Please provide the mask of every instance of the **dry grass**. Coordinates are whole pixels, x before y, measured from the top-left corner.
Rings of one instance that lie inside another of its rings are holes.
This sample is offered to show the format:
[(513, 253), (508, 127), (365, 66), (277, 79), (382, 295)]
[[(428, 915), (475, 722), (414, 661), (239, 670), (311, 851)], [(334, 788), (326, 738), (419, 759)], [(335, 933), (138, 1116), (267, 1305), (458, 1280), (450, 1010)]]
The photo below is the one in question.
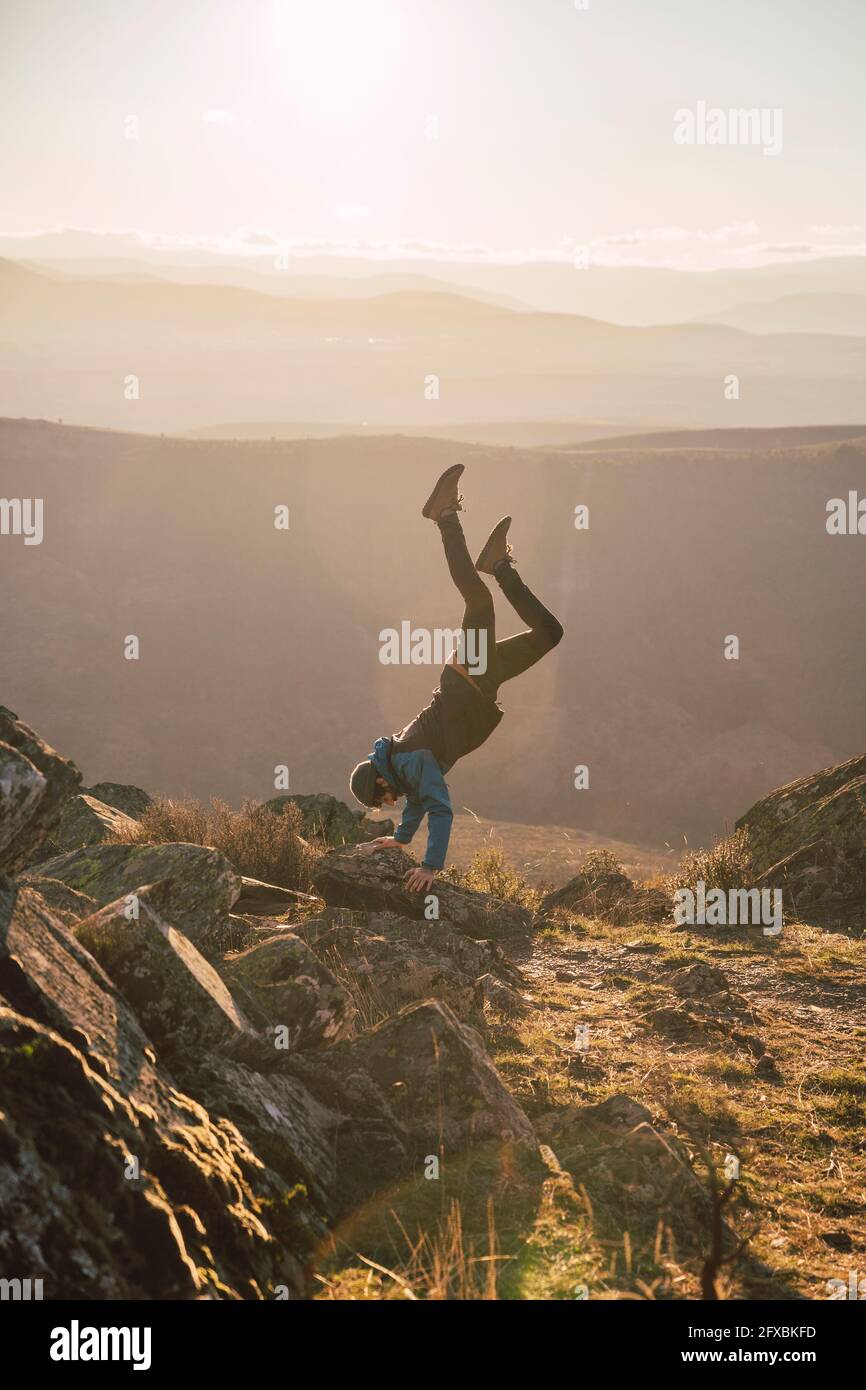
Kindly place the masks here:
[(120, 842), (157, 844), (181, 842), (212, 847), (224, 855), (240, 874), (302, 891), (309, 891), (311, 868), (317, 852), (300, 835), (301, 818), (297, 807), (291, 806), (278, 815), (253, 802), (246, 802), (239, 811), (233, 811), (224, 801), (214, 798), (207, 807), (192, 799), (176, 801), (159, 797), (147, 809), (135, 829), (117, 838)]
[(330, 1276), (318, 1274), (322, 1289), (319, 1299), (326, 1301), (409, 1299), (413, 1301), (495, 1301), (498, 1297), (499, 1268), (509, 1257), (499, 1253), (493, 1199), (488, 1197), (486, 1208), (486, 1230), (481, 1241), (464, 1231), (463, 1204), (456, 1198), (449, 1202), (445, 1215), (432, 1229), (411, 1235), (394, 1210), (390, 1214), (405, 1247), (397, 1269), (356, 1253), (361, 1266), (350, 1266)]
[(478, 850), (467, 868), (460, 870), (453, 867), (446, 871), (444, 876), (467, 889), (491, 894), (504, 901), (513, 902), (532, 910), (536, 909), (541, 897), (541, 891), (530, 884), (525, 877), (507, 863), (502, 848), (489, 843)]
[(672, 891), (681, 888), (694, 889), (698, 881), (703, 881), (707, 889), (721, 889), (725, 891), (750, 887), (754, 876), (749, 838), (746, 830), (736, 830), (733, 834), (719, 840), (710, 849), (698, 849), (685, 854), (676, 870), (667, 876), (666, 885)]
[[(859, 1216), (866, 1202), (866, 1163), (862, 1142), (866, 1080), (862, 1057), (866, 1027), (862, 984), (866, 942), (794, 923), (775, 941), (745, 931), (684, 932), (660, 923), (620, 928), (583, 918), (537, 935), (528, 968), (535, 1008), (520, 1018), (485, 1021), (484, 1040), (503, 1080), (535, 1124), (546, 1167), (486, 1168), (476, 1155), (445, 1164), (439, 1183), (417, 1181), (387, 1195), (387, 1207), (319, 1265), (323, 1299), (492, 1298), (505, 1299), (700, 1299), (710, 1278), (720, 1298), (826, 1299), (829, 1278), (846, 1279), (863, 1255)], [(660, 1004), (694, 1006), (678, 997), (667, 981), (678, 966), (702, 960), (721, 968), (746, 1006), (747, 1016), (733, 1016), (722, 1032), (682, 1043), (650, 1026), (646, 1015)], [(648, 1107), (662, 1141), (682, 1141), (707, 1201), (703, 1214), (680, 1199), (649, 1147), (644, 1153), (634, 1140), (588, 1128), (580, 1110), (620, 1092)], [(729, 1154), (738, 1155), (742, 1167), (723, 1217), (743, 1249), (721, 1268), (712, 1262), (711, 1173), (722, 1174)], [(781, 1081), (764, 1078), (738, 1033), (759, 1033), (778, 1063)], [(574, 1050), (575, 1022), (590, 1025), (589, 1052)], [(841, 1229), (853, 1238), (852, 1250), (836, 1249), (827, 1236)], [(496, 1240), (487, 1239), (490, 1199), (495, 1200)]]

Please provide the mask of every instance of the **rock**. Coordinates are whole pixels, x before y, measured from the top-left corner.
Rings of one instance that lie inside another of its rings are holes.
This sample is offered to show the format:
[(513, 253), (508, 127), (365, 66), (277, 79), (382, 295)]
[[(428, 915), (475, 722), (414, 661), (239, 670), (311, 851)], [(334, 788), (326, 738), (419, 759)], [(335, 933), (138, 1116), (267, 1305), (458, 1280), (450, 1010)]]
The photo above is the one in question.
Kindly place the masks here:
[[(315, 1099), (301, 1081), (289, 1074), (262, 1073), (224, 1056), (215, 1055), (198, 1061), (194, 1076), (195, 1092), (211, 1113), (225, 1116), (238, 1127), (260, 1158), (278, 1173), (290, 1187), (303, 1183), (318, 1213), (331, 1217), (341, 1209), (338, 1175), (338, 1133), (346, 1122), (346, 1115), (327, 1108)], [(381, 1176), (368, 1174), (366, 1184), (352, 1183), (361, 1200), (377, 1188)], [(403, 1150), (398, 1143), (397, 1152), (402, 1160)]]
[(306, 839), (313, 837), (333, 847), (351, 845), (376, 838), (394, 835), (394, 821), (389, 819), (376, 820), (362, 812), (354, 810), (334, 796), (324, 793), (303, 795), (285, 795), (273, 798), (263, 804), (265, 809), (279, 813), (288, 805), (297, 806), (301, 816), (302, 833)]
[(138, 822), (124, 813), (85, 794), (69, 797), (64, 804), (59, 824), (52, 838), (56, 849), (63, 852), (102, 842), (135, 832)]
[(755, 1075), (761, 1079), (778, 1084), (783, 1080), (775, 1058), (769, 1052), (764, 1052), (758, 1059), (755, 1066)]
[(670, 1037), (676, 1042), (697, 1045), (706, 1043), (710, 1030), (707, 1022), (682, 1006), (674, 1007), (662, 1005), (651, 1010), (644, 1016), (644, 1021), (655, 1031)]
[[(370, 913), (328, 908), (321, 916), (301, 923), (297, 929), (315, 952), (348, 985), (360, 1014), (366, 1023), (376, 1022), (408, 1004), (434, 998), (445, 1002), (462, 1019), (480, 1022), (485, 998), (493, 1004), (496, 992), (492, 981), (497, 980), (504, 990), (522, 983), (520, 975), (507, 961), (497, 943), (473, 940), (444, 921), (421, 921), (388, 913)], [(507, 1000), (503, 994), (498, 1000), (503, 1006)], [(482, 988), (482, 978), (490, 982)]]
[(49, 911), (34, 889), (0, 878), (0, 1188), (0, 1210), (14, 1214), (1, 1235), (4, 1266), (44, 1280), (46, 1299), (262, 1298), (283, 1284), (295, 1298), (307, 1292), (301, 1264), (321, 1229), (304, 1198), (258, 1158), (230, 1120), (211, 1116), (157, 1067), (152, 1046), (126, 1003), (95, 959)]
[(547, 894), (542, 900), (540, 907), (542, 912), (548, 912), (556, 908), (565, 908), (577, 914), (589, 916), (597, 916), (616, 907), (622, 900), (631, 896), (634, 891), (634, 883), (625, 875), (618, 872), (602, 872), (598, 873), (579, 873), (562, 887)]
[(669, 916), (672, 910), (672, 899), (660, 890), (635, 885), (626, 875), (619, 872), (581, 872), (562, 887), (546, 895), (540, 905), (540, 912), (548, 913), (556, 909), (564, 909), (576, 915), (608, 920), (614, 925), (630, 925), (637, 922), (659, 922)]
[(285, 1028), (284, 1040), (288, 1051), (316, 1050), (349, 1036), (353, 1031), (356, 1009), (348, 992), (299, 936), (285, 932), (270, 937), (222, 964), (219, 971), (230, 989), (254, 1001), (259, 1027), (267, 1031), (271, 1046), (275, 1046), (275, 1028)]
[(722, 970), (702, 961), (675, 970), (667, 979), (667, 983), (679, 994), (686, 998), (707, 998), (720, 993), (729, 991), (729, 983)]
[(82, 777), (74, 764), (62, 758), (10, 710), (0, 705), (0, 869), (8, 873), (16, 873), (33, 861), (44, 842), (50, 838), (59, 820), (65, 799), (77, 791)]
[(780, 887), (797, 912), (853, 901), (866, 911), (866, 754), (783, 786), (755, 804), (735, 825), (746, 832), (757, 886)]
[(47, 789), (47, 780), (29, 759), (6, 743), (0, 743), (0, 856), (6, 851), (31, 820)]
[(302, 903), (315, 903), (316, 899), (312, 895), (278, 885), (274, 885), (242, 875), (241, 882), (241, 893), (234, 906), (237, 914), (272, 916), (283, 914)]
[(340, 1087), (355, 1086), (362, 1077), (377, 1086), (406, 1135), (408, 1153), (415, 1166), (430, 1154), (450, 1156), (478, 1144), (508, 1142), (535, 1148), (535, 1137), (528, 1119), (503, 1084), (474, 1029), (462, 1024), (445, 1003), (434, 1001), (409, 1006), (370, 1030), (305, 1061), (307, 1082), (324, 1104), (339, 1110)]
[(378, 819), (363, 814), (359, 823), (358, 838), (358, 843), (367, 842), (376, 838), (393, 837), (396, 826), (394, 821), (390, 818), (385, 817)]
[(478, 980), (477, 987), (486, 1006), (493, 1012), (510, 1017), (515, 1017), (526, 1013), (530, 1007), (529, 1002), (515, 989), (489, 972)]
[[(705, 1185), (693, 1170), (688, 1148), (676, 1135), (657, 1128), (648, 1109), (622, 1092), (598, 1104), (575, 1106), (552, 1118), (551, 1135), (559, 1162), (592, 1190), (592, 1179), (599, 1173), (602, 1177), (608, 1211), (615, 1210), (623, 1223), (638, 1220), (650, 1230), (658, 1219), (671, 1227), (680, 1248), (705, 1254), (704, 1240), (711, 1214), (711, 1200)], [(723, 1222), (723, 1249), (734, 1250), (734, 1232)]]
[(38, 883), (38, 894), (53, 915), (65, 926), (73, 926), (96, 911), (99, 906), (96, 900), (71, 888), (58, 880), (48, 878), (44, 879), (39, 878)]
[[(172, 926), (169, 920), (178, 900), (172, 883), (165, 881), (156, 885), (137, 887), (132, 902), (125, 896), (82, 921), (75, 929), (75, 937), (99, 962), (122, 993), (160, 1054), (170, 1063), (175, 1055), (197, 1049), (215, 1049), (232, 1043), (239, 1052), (246, 1041), (253, 1053), (258, 1033), (233, 998), (222, 979), (184, 934)], [(264, 1055), (265, 1042), (260, 1043)]]
[(175, 899), (169, 913), (171, 924), (186, 934), (206, 955), (225, 948), (227, 914), (240, 893), (240, 877), (226, 859), (214, 849), (191, 844), (170, 843), (158, 845), (98, 845), (86, 847), (44, 862), (27, 879), (37, 887), (42, 878), (55, 879), (93, 898), (101, 906), (109, 905), (144, 884), (170, 879)]
[[(424, 919), (428, 894), (408, 891), (403, 884), (404, 875), (416, 862), (398, 848), (373, 851), (337, 850), (324, 855), (316, 862), (313, 872), (313, 887), (329, 906), (376, 911), (391, 911), (402, 917)], [(532, 925), (532, 914), (521, 906), (461, 887), (441, 878), (435, 878), (430, 893), (438, 900), (438, 916), (475, 939), (496, 939), (527, 932)]]
[(583, 1121), (599, 1124), (622, 1131), (632, 1131), (643, 1125), (652, 1126), (652, 1115), (648, 1109), (624, 1093), (619, 1093), (610, 1097), (602, 1103), (581, 1107), (580, 1114)]
[(147, 808), (154, 802), (147, 792), (133, 785), (121, 784), (110, 782), (100, 782), (89, 788), (81, 788), (81, 792), (123, 813), (134, 820), (140, 820)]

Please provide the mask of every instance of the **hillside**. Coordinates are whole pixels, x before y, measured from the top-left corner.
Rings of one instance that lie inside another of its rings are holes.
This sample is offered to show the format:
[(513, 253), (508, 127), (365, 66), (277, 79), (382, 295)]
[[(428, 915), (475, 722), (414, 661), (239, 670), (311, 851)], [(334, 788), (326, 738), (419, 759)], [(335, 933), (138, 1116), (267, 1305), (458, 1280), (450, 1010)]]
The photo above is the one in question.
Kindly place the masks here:
[[(143, 789), (107, 782), (82, 794), (78, 769), (0, 705), (0, 1200), (15, 1216), (1, 1235), (7, 1260), (43, 1282), (45, 1299), (224, 1300), (846, 1299), (863, 1245), (863, 1039), (866, 1035), (863, 756), (779, 789), (744, 815), (750, 837), (735, 866), (743, 886), (768, 859), (770, 890), (782, 892), (785, 922), (769, 934), (758, 922), (720, 927), (672, 921), (671, 886), (647, 890), (625, 876), (610, 856), (588, 856), (563, 890), (542, 897), (496, 856), (477, 855), (468, 873), (437, 876), (430, 903), (405, 889), (403, 851), (298, 838), (298, 808), (252, 808), (191, 838), (190, 810), (153, 802)], [(804, 837), (833, 835), (839, 856), (803, 873)], [(716, 854), (699, 868), (711, 881), (733, 861)], [(804, 880), (820, 915), (795, 906)], [(253, 863), (280, 875), (267, 883), (249, 876)], [(844, 928), (839, 912), (854, 906), (858, 922)]]
[[(0, 455), (6, 495), (45, 498), (45, 538), (40, 547), (7, 536), (0, 547), (1, 631), (5, 699), (25, 709), (81, 765), (89, 782), (118, 777), (170, 794), (264, 799), (273, 794), (274, 766), (288, 765), (294, 791), (327, 790), (343, 796), (348, 771), (379, 734), (399, 729), (428, 699), (439, 675), (435, 668), (379, 664), (379, 632), (407, 620), (422, 627), (452, 626), (460, 616), (434, 530), (417, 515), (432, 478), (457, 456), (466, 462), (467, 533), (473, 546), (506, 510), (514, 515), (513, 540), (522, 572), (562, 620), (567, 637), (553, 655), (501, 695), (505, 716), (493, 739), (452, 773), (454, 803), (492, 821), (563, 826), (665, 849), (710, 840), (769, 788), (855, 754), (865, 743), (861, 542), (825, 532), (827, 499), (866, 492), (866, 454), (852, 444), (760, 451), (668, 450), (559, 454), (394, 438), (265, 443), (171, 440), (9, 420), (0, 423)], [(126, 634), (141, 638), (140, 661), (122, 657)], [(276, 505), (290, 507), (290, 531), (273, 529)], [(500, 632), (515, 632), (520, 623), (499, 603)], [(590, 788), (574, 791), (574, 767), (590, 767)], [(723, 659), (726, 635), (740, 638), (740, 660)], [(590, 529), (575, 531), (574, 508), (590, 507)]]
[(837, 334), (861, 337), (866, 333), (866, 295), (838, 293), (788, 295), (776, 300), (735, 305), (718, 313), (706, 316), (703, 321), (721, 323), (750, 332), (769, 333), (804, 332)]

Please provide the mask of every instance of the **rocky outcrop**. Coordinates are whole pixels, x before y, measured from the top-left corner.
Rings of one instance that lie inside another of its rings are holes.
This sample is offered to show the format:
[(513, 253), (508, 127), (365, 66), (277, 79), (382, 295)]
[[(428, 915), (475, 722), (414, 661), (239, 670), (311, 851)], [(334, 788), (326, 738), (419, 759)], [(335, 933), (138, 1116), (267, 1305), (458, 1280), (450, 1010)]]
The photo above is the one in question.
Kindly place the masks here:
[(436, 878), (428, 894), (410, 891), (404, 885), (404, 876), (416, 863), (398, 848), (375, 851), (351, 850), (333, 851), (321, 857), (313, 868), (313, 887), (328, 906), (375, 911), (388, 911), (417, 920), (424, 919), (433, 911), (439, 920), (447, 920), (453, 927), (477, 939), (505, 938), (529, 931), (533, 916), (527, 909), (484, 893), (474, 892), (441, 878)]
[(71, 851), (85, 846), (101, 843), (136, 831), (137, 822), (125, 813), (84, 793), (67, 799), (63, 806), (59, 824), (53, 836), (53, 843), (58, 851)]
[(361, 1016), (369, 1023), (387, 1016), (414, 1002), (435, 998), (447, 1004), (462, 1021), (481, 1022), (485, 1001), (500, 1011), (520, 1010), (521, 975), (506, 959), (498, 943), (471, 939), (445, 921), (421, 921), (388, 913), (374, 913), (328, 908), (322, 915), (299, 924), (298, 931), (320, 959), (330, 966), (349, 987)]
[(208, 955), (212, 950), (222, 949), (225, 919), (241, 891), (241, 877), (217, 850), (183, 843), (156, 845), (95, 845), (44, 861), (28, 878), (37, 888), (41, 879), (54, 879), (90, 897), (103, 906), (135, 891), (139, 886), (169, 880), (174, 898), (169, 914), (171, 924), (182, 931)]
[(43, 843), (50, 838), (59, 820), (64, 802), (80, 786), (81, 776), (74, 764), (63, 758), (41, 740), (35, 732), (6, 707), (0, 705), (0, 870), (14, 874), (34, 861)]
[(389, 819), (376, 820), (362, 812), (354, 810), (334, 796), (324, 793), (301, 795), (284, 795), (273, 798), (264, 804), (264, 808), (279, 814), (289, 805), (297, 806), (301, 817), (301, 832), (305, 838), (315, 838), (333, 847), (351, 845), (380, 837), (394, 835), (394, 822)]
[(140, 820), (146, 810), (154, 802), (149, 794), (137, 786), (110, 782), (100, 782), (91, 787), (82, 788), (81, 792), (123, 813), (135, 821)]
[[(417, 1182), (430, 1155), (447, 1160), (476, 1145), (533, 1148), (533, 1129), (488, 1059), (480, 1036), (449, 1009), (482, 1023), (486, 1010), (521, 1008), (520, 977), (495, 943), (466, 936), (528, 925), (528, 913), (444, 882), (435, 900), (442, 920), (427, 920), (419, 897), (402, 913), (321, 909), (305, 921), (315, 899), (240, 876), (219, 852), (194, 844), (91, 843), (35, 864), (49, 834), (96, 836), (135, 823), (130, 813), (77, 790), (79, 774), (9, 715), (0, 769), (0, 843), (21, 876), (0, 878), (0, 1208), (15, 1215), (0, 1231), (2, 1263), (44, 1281), (46, 1298), (117, 1299), (306, 1297), (311, 1292), (305, 1263), (329, 1227), (386, 1190)], [(400, 853), (374, 866), (376, 883), (399, 906), (409, 860)], [(328, 883), (352, 880), (336, 853)], [(373, 1028), (367, 988), (377, 995), (380, 1022)], [(298, 915), (294, 928), (264, 917)], [(64, 831), (56, 830), (65, 801)]]
[(172, 883), (143, 886), (81, 921), (75, 929), (77, 939), (101, 965), (124, 996), (161, 1057), (169, 1061), (178, 1054), (187, 1055), (194, 1049), (209, 1050), (234, 1045), (236, 1051), (258, 1042), (258, 1034), (216, 971), (202, 956), (185, 934), (169, 923), (178, 899)]
[(459, 1021), (447, 1005), (436, 1000), (410, 1006), (371, 1029), (317, 1057), (303, 1059), (305, 1078), (319, 1099), (339, 1110), (342, 1089), (362, 1078), (378, 1087), (405, 1134), (409, 1156), (417, 1166), (428, 1155), (452, 1156), (478, 1143), (509, 1143), (534, 1147), (534, 1133), (526, 1116), (505, 1087), (484, 1048), (477, 1032)]
[(127, 1003), (92, 956), (53, 918), (35, 890), (3, 878), (0, 882), (0, 1128), (0, 1209), (16, 1214), (1, 1236), (4, 1266), (44, 1280), (46, 1298), (251, 1298), (271, 1296), (279, 1285), (299, 1297), (305, 1288), (300, 1255), (322, 1229), (305, 1199), (263, 1163), (229, 1119), (212, 1116), (158, 1068), (153, 1047)]
[(847, 904), (858, 906), (866, 914), (866, 754), (787, 784), (759, 801), (735, 824), (746, 833), (755, 877), (752, 886), (780, 888), (795, 912), (806, 912)]
[(563, 886), (545, 896), (540, 905), (540, 912), (548, 913), (556, 909), (563, 909), (574, 915), (604, 919), (615, 925), (629, 925), (639, 921), (652, 922), (662, 921), (670, 915), (672, 907), (670, 896), (660, 890), (647, 888), (637, 885), (623, 873), (612, 871), (589, 871), (579, 873)]
[(226, 960), (220, 967), (222, 978), (237, 997), (251, 1000), (260, 1029), (267, 1030), (273, 1047), (277, 1029), (286, 1051), (319, 1050), (349, 1036), (353, 1030), (356, 1009), (348, 992), (301, 938), (291, 932), (281, 932)]

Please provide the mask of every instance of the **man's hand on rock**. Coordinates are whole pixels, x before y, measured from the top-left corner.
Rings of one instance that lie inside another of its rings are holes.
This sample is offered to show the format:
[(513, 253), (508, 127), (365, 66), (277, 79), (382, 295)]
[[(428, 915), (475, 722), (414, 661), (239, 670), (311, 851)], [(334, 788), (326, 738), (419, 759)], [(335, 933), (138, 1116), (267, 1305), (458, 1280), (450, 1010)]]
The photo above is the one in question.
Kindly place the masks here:
[(411, 891), (429, 890), (433, 884), (435, 875), (433, 871), (422, 866), (408, 871), (404, 877), (404, 886)]
[(380, 837), (361, 844), (359, 847), (360, 852), (365, 853), (371, 853), (377, 849), (391, 848), (400, 847), (398, 841), (392, 837)]

